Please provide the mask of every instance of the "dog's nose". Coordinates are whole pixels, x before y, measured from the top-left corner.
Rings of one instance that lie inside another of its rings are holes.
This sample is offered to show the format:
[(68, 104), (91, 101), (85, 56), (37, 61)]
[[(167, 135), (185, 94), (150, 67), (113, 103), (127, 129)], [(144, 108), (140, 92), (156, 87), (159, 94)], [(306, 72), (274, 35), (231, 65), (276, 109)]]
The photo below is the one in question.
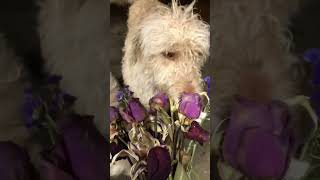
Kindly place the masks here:
[(184, 90), (183, 88), (184, 92), (188, 93), (192, 93), (196, 92), (196, 89), (194, 85), (190, 82), (191, 83), (187, 83), (184, 88)]

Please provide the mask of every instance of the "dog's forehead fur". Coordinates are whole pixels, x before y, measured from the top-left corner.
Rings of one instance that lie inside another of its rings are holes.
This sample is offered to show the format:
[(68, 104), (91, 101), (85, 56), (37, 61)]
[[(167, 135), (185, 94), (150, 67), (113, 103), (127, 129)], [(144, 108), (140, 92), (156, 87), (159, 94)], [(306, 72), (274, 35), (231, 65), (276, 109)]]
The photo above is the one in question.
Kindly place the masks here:
[(177, 2), (173, 2), (173, 6), (169, 7), (164, 5), (160, 5), (156, 8), (156, 12), (148, 15), (140, 26), (141, 32), (140, 39), (141, 47), (145, 56), (149, 56), (172, 50), (179, 51), (191, 51), (200, 53), (208, 57), (210, 42), (209, 43), (210, 36), (209, 25), (204, 22), (200, 19), (198, 14), (194, 14), (192, 10), (192, 4), (188, 7), (174, 5)]

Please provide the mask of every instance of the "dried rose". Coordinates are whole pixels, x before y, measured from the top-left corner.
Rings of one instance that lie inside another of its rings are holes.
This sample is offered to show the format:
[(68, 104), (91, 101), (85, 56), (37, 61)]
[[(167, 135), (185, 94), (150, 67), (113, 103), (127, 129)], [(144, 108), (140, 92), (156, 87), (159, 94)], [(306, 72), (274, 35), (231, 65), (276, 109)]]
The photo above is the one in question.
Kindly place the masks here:
[(170, 107), (169, 97), (164, 93), (162, 92), (160, 92), (150, 99), (149, 103), (151, 111), (155, 111), (159, 109), (160, 108), (165, 109), (163, 110), (168, 111)]
[(229, 124), (226, 130), (223, 147), (223, 153), (225, 160), (231, 164), (235, 168), (243, 172), (252, 179), (270, 178), (281, 179), (287, 169), (289, 156), (289, 150), (292, 144), (291, 141), (292, 136), (288, 128), (288, 123), (289, 119), (287, 106), (280, 102), (276, 101), (266, 104), (259, 103), (242, 98), (238, 98), (232, 110)]
[(200, 126), (198, 122), (194, 121), (191, 124), (191, 126), (189, 130), (189, 131), (184, 133), (184, 136), (189, 139), (194, 140), (198, 142), (202, 145), (203, 143), (208, 141), (210, 137), (209, 133)]
[(196, 93), (183, 93), (181, 97), (181, 100), (179, 106), (179, 112), (187, 117), (191, 119), (195, 119), (199, 117), (202, 109), (202, 101), (200, 95)]
[(143, 105), (141, 103), (138, 98), (132, 98), (128, 103), (127, 107), (123, 109), (120, 109), (120, 113), (123, 119), (128, 122), (140, 122), (144, 120), (147, 116), (147, 111)]
[(147, 164), (148, 180), (166, 180), (169, 175), (171, 171), (171, 160), (170, 155), (168, 149), (165, 148), (160, 146), (159, 146), (152, 148), (148, 153), (147, 160)]

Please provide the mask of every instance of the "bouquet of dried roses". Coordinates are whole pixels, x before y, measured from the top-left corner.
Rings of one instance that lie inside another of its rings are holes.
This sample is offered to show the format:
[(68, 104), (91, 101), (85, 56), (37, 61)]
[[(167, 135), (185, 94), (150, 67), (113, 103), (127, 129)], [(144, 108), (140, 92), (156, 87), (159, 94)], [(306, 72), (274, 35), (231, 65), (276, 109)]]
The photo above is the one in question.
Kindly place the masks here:
[(192, 167), (193, 159), (197, 145), (205, 143), (209, 141), (209, 133), (201, 126), (205, 120), (209, 120), (209, 111), (210, 105), (208, 96), (206, 92), (200, 93), (183, 93), (179, 102), (175, 102), (162, 91), (150, 99), (148, 108), (144, 107), (127, 87), (119, 92), (118, 97), (119, 103), (118, 107), (110, 107), (110, 120), (111, 166), (119, 159), (127, 159), (131, 165), (130, 173), (131, 179), (165, 180), (167, 179), (171, 180), (182, 179), (186, 180), (190, 179), (197, 180), (197, 174)]

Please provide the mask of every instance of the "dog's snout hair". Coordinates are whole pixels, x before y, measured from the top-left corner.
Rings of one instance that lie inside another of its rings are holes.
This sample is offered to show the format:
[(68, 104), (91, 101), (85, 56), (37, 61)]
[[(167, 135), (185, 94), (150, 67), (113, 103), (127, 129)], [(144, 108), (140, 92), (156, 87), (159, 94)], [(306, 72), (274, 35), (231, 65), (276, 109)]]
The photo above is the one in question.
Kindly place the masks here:
[(183, 92), (197, 92), (201, 91), (202, 82), (201, 73), (201, 69), (209, 56), (210, 36), (209, 25), (202, 21), (199, 16), (193, 12), (194, 3), (187, 6), (180, 6), (176, 0), (173, 0), (170, 7), (155, 0), (148, 1), (144, 0), (136, 0), (129, 9), (128, 32), (125, 42), (123, 64), (123, 73), (124, 81), (141, 101), (146, 104), (151, 97), (159, 91), (163, 91), (167, 93), (175, 99)]

